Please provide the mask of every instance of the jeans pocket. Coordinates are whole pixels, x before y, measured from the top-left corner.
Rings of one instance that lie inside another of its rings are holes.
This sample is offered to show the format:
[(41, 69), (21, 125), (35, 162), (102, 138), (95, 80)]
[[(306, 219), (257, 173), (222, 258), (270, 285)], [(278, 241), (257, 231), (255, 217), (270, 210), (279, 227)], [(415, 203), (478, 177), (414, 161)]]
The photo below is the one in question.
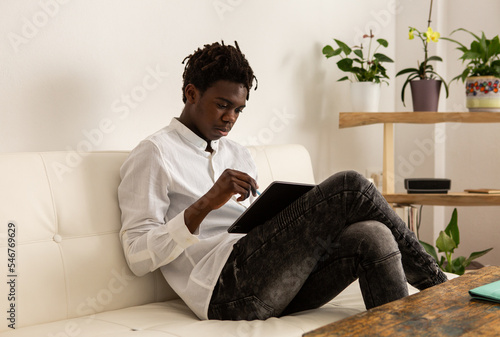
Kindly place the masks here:
[(229, 320), (264, 320), (270, 317), (274, 316), (274, 309), (255, 296), (254, 295), (223, 303), (210, 304), (208, 312), (208, 319)]

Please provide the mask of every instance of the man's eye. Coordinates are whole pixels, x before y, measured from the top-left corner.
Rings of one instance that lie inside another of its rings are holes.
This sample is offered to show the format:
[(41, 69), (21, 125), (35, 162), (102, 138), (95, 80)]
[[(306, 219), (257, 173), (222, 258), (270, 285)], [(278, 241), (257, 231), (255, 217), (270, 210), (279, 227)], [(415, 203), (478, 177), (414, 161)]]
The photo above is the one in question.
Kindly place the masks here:
[(221, 109), (226, 109), (227, 107), (227, 105), (223, 104), (217, 103), (217, 107)]
[(243, 113), (243, 109), (236, 109), (235, 112), (239, 114), (239, 113)]

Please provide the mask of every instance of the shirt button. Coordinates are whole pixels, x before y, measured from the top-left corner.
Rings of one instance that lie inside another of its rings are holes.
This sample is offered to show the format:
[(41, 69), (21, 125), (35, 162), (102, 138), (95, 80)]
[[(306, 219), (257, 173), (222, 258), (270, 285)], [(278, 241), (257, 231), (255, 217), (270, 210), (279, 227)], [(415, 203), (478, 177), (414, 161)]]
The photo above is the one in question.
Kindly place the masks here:
[(59, 235), (57, 234), (53, 236), (53, 241), (56, 241), (54, 242), (58, 243), (62, 242), (62, 237)]

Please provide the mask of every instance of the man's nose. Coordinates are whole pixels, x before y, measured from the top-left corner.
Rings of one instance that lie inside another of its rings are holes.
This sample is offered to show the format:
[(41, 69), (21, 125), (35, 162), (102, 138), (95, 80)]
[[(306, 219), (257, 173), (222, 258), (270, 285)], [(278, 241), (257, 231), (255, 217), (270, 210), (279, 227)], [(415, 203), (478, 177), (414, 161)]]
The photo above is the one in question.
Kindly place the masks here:
[(223, 119), (224, 121), (233, 123), (237, 120), (238, 116), (238, 113), (234, 110), (229, 110), (225, 115), (224, 113)]

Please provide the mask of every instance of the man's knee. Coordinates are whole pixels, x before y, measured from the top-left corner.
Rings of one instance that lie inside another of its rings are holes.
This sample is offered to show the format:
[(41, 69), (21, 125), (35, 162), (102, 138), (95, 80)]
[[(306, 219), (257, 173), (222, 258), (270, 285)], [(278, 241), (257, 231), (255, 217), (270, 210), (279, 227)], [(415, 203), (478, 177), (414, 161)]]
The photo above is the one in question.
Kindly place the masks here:
[(364, 190), (367, 185), (371, 184), (365, 177), (356, 171), (352, 170), (348, 170), (339, 172), (331, 176), (321, 184), (324, 188), (328, 189), (330, 188), (334, 190)]
[(370, 183), (363, 175), (358, 172), (353, 170), (349, 170), (344, 172), (345, 176), (345, 179), (347, 186), (361, 186), (359, 187), (365, 186), (370, 184)]
[(387, 226), (377, 221), (363, 221), (350, 225), (348, 229), (355, 235), (360, 244), (360, 249), (372, 256), (384, 256), (399, 251), (398, 246), (392, 233)]

